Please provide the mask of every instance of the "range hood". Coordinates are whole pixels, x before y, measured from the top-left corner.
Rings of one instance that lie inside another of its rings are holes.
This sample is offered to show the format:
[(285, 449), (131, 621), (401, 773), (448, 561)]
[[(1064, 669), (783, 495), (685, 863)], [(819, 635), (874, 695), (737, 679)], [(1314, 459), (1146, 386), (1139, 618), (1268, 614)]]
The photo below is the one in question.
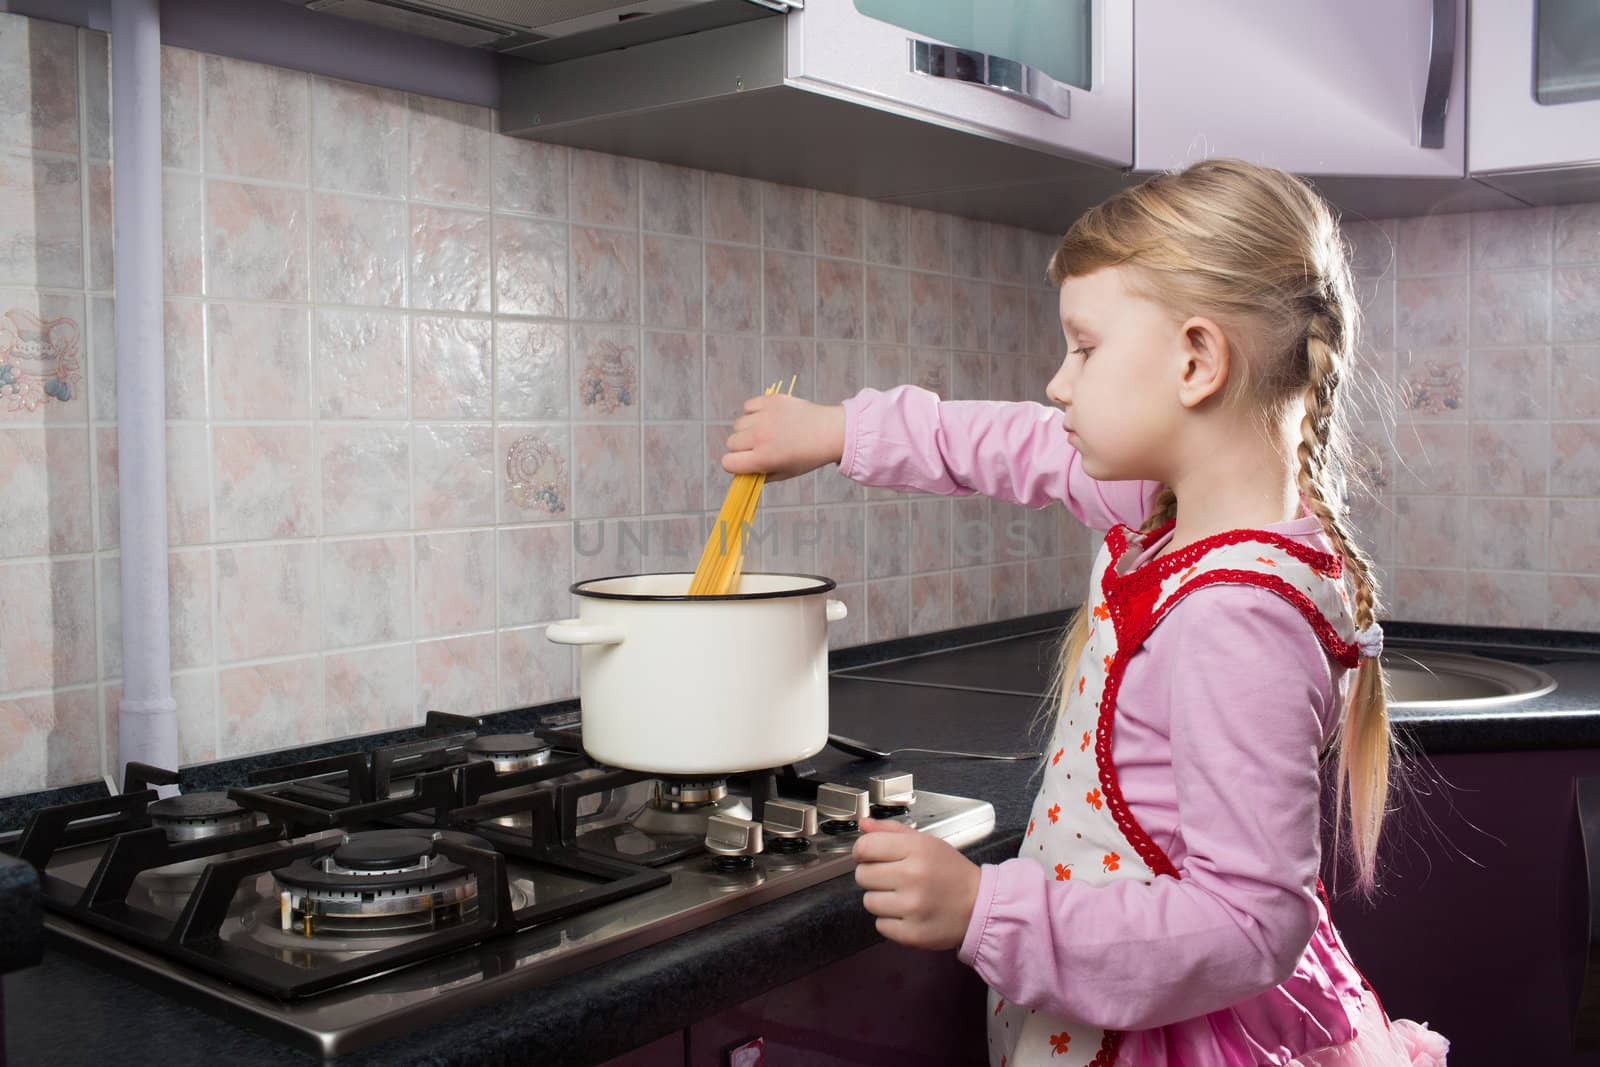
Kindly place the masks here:
[(767, 18), (559, 63), (501, 61), (499, 131), (512, 136), (948, 212), (1050, 232), (1063, 232), (1074, 216), (1130, 182), (1122, 170), (1054, 155), (959, 128), (807, 89), (785, 76), (791, 19)]
[(748, 21), (803, 6), (803, 0), (303, 0), (304, 8), (457, 45), (500, 52), (538, 62), (555, 62)]

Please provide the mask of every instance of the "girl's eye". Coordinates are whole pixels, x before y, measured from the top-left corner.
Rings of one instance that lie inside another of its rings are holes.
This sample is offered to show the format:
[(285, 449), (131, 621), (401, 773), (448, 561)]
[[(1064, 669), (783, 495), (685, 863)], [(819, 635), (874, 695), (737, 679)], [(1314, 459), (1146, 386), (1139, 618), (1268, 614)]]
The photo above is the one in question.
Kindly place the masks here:
[(1089, 346), (1083, 346), (1077, 349), (1069, 349), (1069, 353), (1082, 355), (1086, 360), (1094, 350), (1094, 348)]

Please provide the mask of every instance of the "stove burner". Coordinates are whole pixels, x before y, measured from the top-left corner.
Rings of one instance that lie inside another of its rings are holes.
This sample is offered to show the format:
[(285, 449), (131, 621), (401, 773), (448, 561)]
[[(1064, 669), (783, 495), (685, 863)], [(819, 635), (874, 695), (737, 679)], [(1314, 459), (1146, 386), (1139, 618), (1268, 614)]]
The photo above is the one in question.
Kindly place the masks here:
[(486, 850), (492, 847), (481, 838), (457, 832), (414, 829), (390, 829), (349, 834), (335, 850), (319, 859), (300, 859), (272, 873), (279, 890), (281, 927), (308, 937), (320, 935), (382, 934), (452, 925), (471, 918), (477, 912), (477, 879), (464, 867), (440, 854), (436, 842), (441, 839)]
[[(305, 936), (302, 923), (285, 929), (279, 920), (279, 906), (274, 903), (245, 912), (239, 925), (225, 928), (223, 938), (238, 942), (253, 942), (265, 948), (276, 958), (304, 967), (320, 966), (330, 961), (354, 960), (378, 951), (400, 947), (429, 932), (431, 927), (423, 924), (377, 929), (341, 929), (325, 924), (315, 927), (313, 936)], [(514, 878), (509, 886), (512, 909), (526, 908), (536, 903), (536, 891), (532, 881)], [(467, 964), (481, 979), (482, 963)]]
[(631, 821), (633, 828), (645, 834), (656, 836), (681, 836), (703, 840), (711, 816), (720, 814), (744, 818), (751, 818), (750, 804), (739, 796), (729, 796), (725, 779), (689, 780), (661, 779), (656, 782), (652, 799)]
[(254, 828), (256, 824), (255, 816), (223, 793), (207, 791), (177, 795), (152, 802), (145, 809), (153, 825), (162, 829), (169, 841), (188, 841), (224, 835)]
[(478, 736), (465, 744), (468, 761), (487, 761), (492, 762), (497, 773), (508, 773), (524, 770), (547, 763), (552, 759), (552, 750), (550, 745), (531, 732)]
[(725, 779), (690, 780), (678, 779), (663, 779), (658, 782), (653, 803), (656, 807), (671, 811), (698, 807), (717, 803), (727, 797), (728, 793)]
[(329, 861), (323, 868), (330, 873), (347, 873), (360, 875), (403, 872), (426, 868), (436, 848), (431, 833), (424, 831), (400, 830), (380, 830), (349, 835), (332, 853)]

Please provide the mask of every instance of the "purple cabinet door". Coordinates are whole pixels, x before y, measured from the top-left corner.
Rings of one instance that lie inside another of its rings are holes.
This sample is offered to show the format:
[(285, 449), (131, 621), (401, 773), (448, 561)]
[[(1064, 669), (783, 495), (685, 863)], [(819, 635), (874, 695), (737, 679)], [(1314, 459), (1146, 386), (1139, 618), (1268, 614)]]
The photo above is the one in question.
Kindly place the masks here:
[(986, 1061), (985, 988), (981, 980), (950, 953), (923, 952), (885, 942), (690, 1027), (687, 1067), (730, 1067), (730, 1051), (758, 1037), (764, 1039), (766, 1065), (805, 1064), (811, 1067), (964, 1067)]
[[(1356, 964), (1372, 984), (1390, 1014), (1425, 1021), (1452, 1041), (1451, 1067), (1515, 1064), (1567, 1067), (1600, 1065), (1600, 1053), (1573, 1050), (1573, 1020), (1588, 944), (1585, 862), (1575, 800), (1575, 780), (1600, 773), (1600, 750), (1438, 755), (1404, 775), (1385, 834), (1386, 865), (1377, 896), (1370, 907), (1348, 892), (1335, 892), (1333, 918)], [(1332, 871), (1324, 879), (1334, 888)]]

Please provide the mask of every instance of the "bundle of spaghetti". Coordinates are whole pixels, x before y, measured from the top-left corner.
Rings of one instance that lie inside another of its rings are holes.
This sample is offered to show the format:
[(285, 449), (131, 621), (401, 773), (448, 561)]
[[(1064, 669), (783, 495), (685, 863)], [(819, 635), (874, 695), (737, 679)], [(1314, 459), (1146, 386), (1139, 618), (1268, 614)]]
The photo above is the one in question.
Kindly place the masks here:
[[(744, 544), (766, 479), (765, 473), (738, 474), (733, 478), (715, 525), (709, 535), (688, 591), (691, 596), (714, 596), (725, 595), (736, 590), (742, 573)], [(774, 395), (783, 387), (780, 381), (764, 390), (765, 395)], [(789, 384), (789, 396), (793, 391), (797, 374)]]

